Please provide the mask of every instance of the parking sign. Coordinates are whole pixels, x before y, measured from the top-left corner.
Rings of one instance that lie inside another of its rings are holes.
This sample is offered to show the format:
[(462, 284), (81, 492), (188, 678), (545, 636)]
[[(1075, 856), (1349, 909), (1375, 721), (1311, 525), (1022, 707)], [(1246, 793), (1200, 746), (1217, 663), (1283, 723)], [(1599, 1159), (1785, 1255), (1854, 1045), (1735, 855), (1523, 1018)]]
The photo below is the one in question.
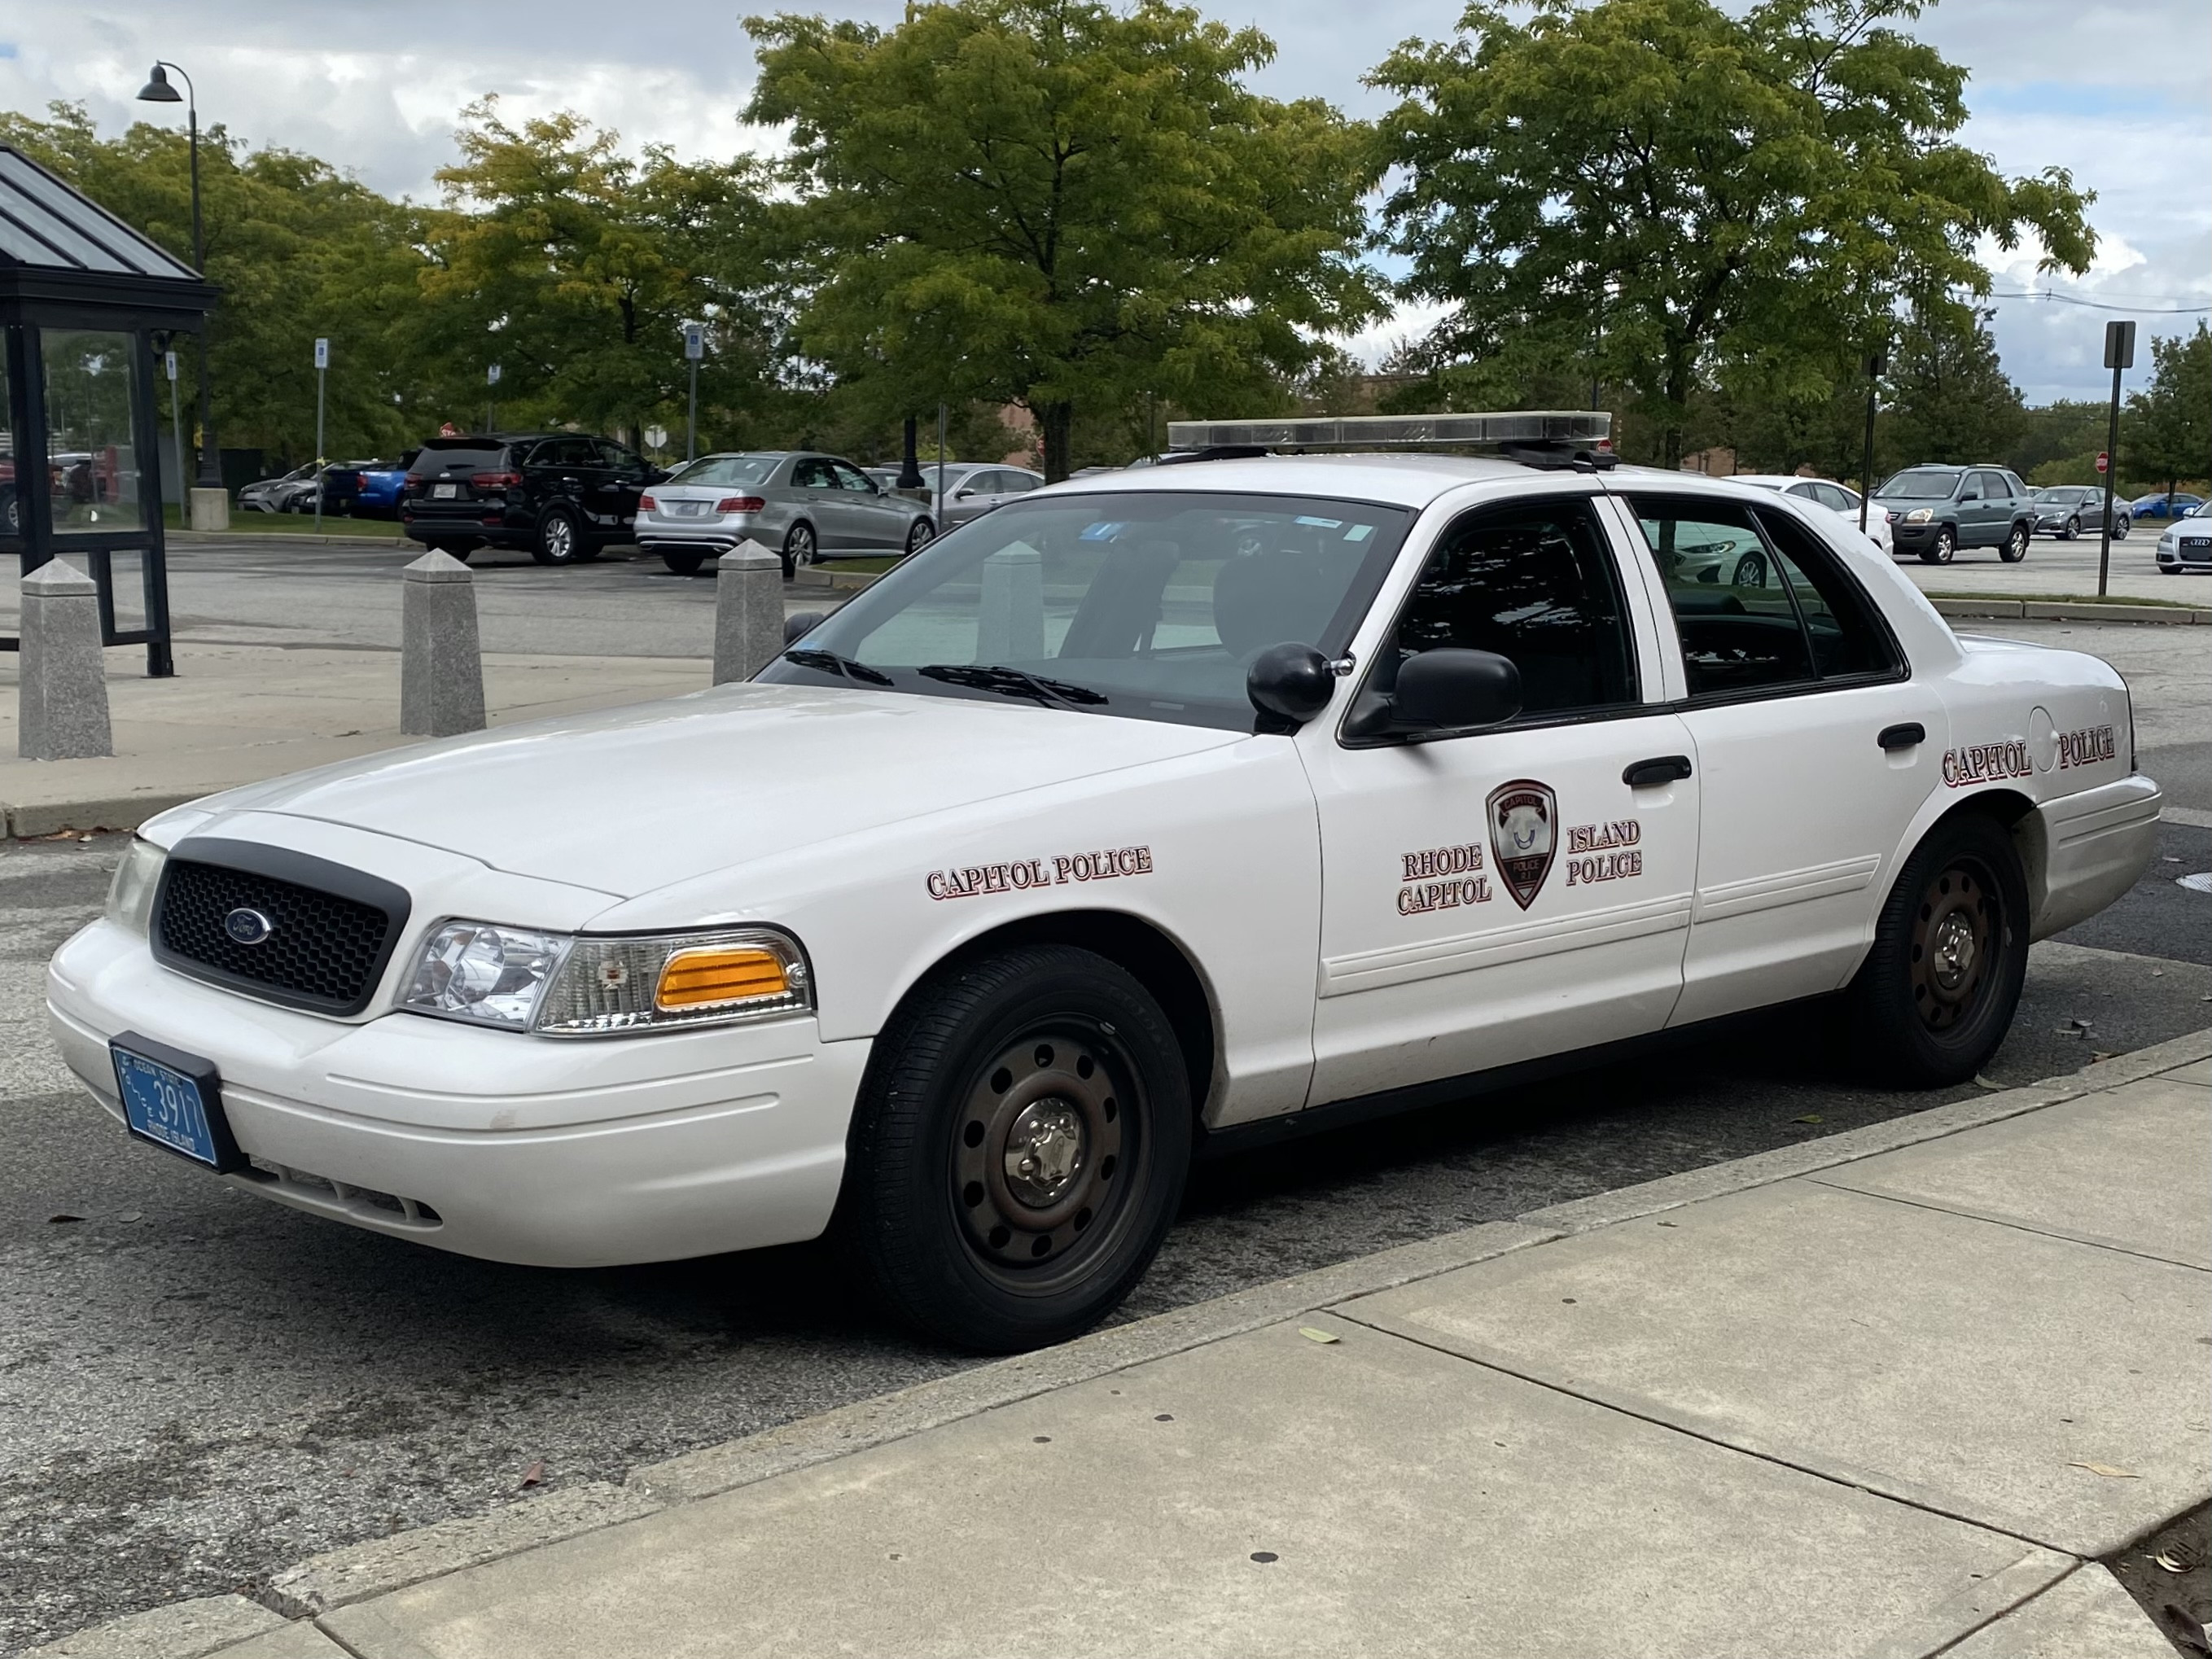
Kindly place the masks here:
[(684, 324), (685, 357), (696, 362), (703, 357), (704, 325), (696, 322)]
[(317, 337), (314, 342), (314, 367), (319, 370), (326, 369), (329, 365), (329, 343), (327, 337)]

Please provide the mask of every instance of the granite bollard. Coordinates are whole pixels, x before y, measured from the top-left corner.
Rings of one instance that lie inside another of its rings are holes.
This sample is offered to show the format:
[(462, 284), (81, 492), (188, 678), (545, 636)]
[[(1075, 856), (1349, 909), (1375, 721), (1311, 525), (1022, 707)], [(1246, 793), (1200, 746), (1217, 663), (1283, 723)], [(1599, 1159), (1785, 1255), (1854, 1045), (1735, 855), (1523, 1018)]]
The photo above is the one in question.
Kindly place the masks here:
[(721, 556), (717, 562), (716, 623), (713, 674), (714, 684), (746, 680), (774, 660), (784, 649), (781, 562), (778, 555), (750, 538)]
[(1039, 660), (1045, 654), (1041, 555), (1035, 548), (1018, 542), (987, 557), (982, 562), (976, 661), (988, 665)]
[(465, 564), (443, 550), (432, 549), (403, 571), (403, 647), (400, 728), (406, 736), (442, 737), (484, 729), (486, 721), (477, 617), (471, 573)]
[(25, 759), (55, 760), (110, 756), (113, 751), (94, 580), (58, 557), (20, 579), (21, 605), (18, 754)]

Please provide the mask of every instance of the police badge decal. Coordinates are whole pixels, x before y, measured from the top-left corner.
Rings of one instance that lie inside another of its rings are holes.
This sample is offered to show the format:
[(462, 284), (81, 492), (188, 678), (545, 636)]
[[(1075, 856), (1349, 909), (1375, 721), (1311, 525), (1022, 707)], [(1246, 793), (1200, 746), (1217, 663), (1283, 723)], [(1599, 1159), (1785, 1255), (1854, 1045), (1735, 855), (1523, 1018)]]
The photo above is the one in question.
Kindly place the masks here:
[(1525, 779), (1509, 781), (1492, 792), (1487, 799), (1486, 813), (1496, 872), (1519, 907), (1526, 910), (1540, 890), (1552, 865), (1555, 848), (1557, 813), (1555, 791), (1541, 782)]

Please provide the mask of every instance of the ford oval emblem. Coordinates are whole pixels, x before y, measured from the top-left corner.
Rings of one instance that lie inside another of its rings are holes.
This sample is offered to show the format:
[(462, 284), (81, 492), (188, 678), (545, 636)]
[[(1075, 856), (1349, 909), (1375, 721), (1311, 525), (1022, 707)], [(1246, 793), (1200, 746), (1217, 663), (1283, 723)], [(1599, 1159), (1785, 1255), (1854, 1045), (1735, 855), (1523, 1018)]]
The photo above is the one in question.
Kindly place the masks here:
[(223, 922), (225, 933), (231, 941), (240, 945), (252, 946), (265, 942), (274, 931), (275, 922), (266, 914), (254, 908), (241, 907), (228, 912)]

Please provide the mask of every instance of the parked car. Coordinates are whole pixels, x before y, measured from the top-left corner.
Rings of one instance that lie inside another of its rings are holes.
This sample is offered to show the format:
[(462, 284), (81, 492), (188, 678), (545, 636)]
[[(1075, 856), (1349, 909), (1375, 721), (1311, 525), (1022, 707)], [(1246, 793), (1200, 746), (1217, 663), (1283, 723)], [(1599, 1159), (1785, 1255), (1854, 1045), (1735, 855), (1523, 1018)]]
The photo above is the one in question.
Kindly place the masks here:
[(2185, 492), (2178, 492), (2170, 498), (2162, 491), (2137, 497), (2130, 505), (2130, 510), (2136, 518), (2163, 520), (2172, 517), (2179, 518), (2203, 503), (2204, 498)]
[(309, 514), (317, 512), (317, 494), (319, 488), (321, 498), (321, 512), (324, 517), (348, 517), (357, 512), (362, 470), (379, 465), (372, 460), (348, 460), (331, 463), (322, 468), (318, 479), (312, 477), (306, 487), (291, 496), (284, 511)]
[(404, 488), (407, 473), (418, 451), (410, 450), (395, 459), (369, 463), (356, 470), (355, 511), (363, 516), (389, 518), (396, 516), (398, 500)]
[(595, 558), (610, 544), (631, 541), (641, 491), (667, 477), (632, 450), (605, 438), (574, 434), (530, 433), (433, 437), (415, 454), (399, 497), (398, 514), (408, 538), (465, 560), (478, 547), (526, 549), (539, 563), (562, 566)]
[(937, 528), (928, 507), (890, 492), (848, 460), (812, 451), (710, 454), (686, 465), (655, 486), (639, 505), (635, 536), (641, 546), (659, 554), (669, 570), (687, 574), (747, 539), (780, 551), (786, 575), (826, 556), (914, 553), (934, 538)]
[(2035, 523), (2035, 508), (2027, 487), (2010, 471), (1996, 466), (1923, 465), (1897, 472), (1875, 492), (1875, 503), (1887, 512), (1895, 552), (1917, 554), (1925, 563), (1948, 564), (1960, 548), (1996, 548), (2005, 562), (2019, 562), (2026, 558)]
[[(936, 499), (940, 489), (940, 470), (935, 462), (921, 466), (925, 488), (933, 493), (934, 520), (940, 534), (982, 515), (995, 507), (1043, 486), (1043, 475), (1028, 468), (999, 463), (946, 462), (942, 470), (942, 500)], [(896, 489), (899, 468), (894, 465), (866, 468), (867, 475), (886, 490)]]
[(292, 501), (302, 492), (312, 494), (316, 467), (311, 461), (278, 477), (262, 480), (245, 486), (238, 494), (238, 505), (241, 509), (271, 514), (292, 510)]
[[(2100, 486), (2061, 486), (2040, 487), (2031, 492), (2036, 512), (2035, 532), (2072, 540), (2101, 522), (2105, 492)], [(2132, 514), (2127, 501), (2114, 498), (2112, 532), (2115, 539), (2124, 539), (2131, 528)]]
[[(554, 1268), (696, 1257), (816, 1237), (833, 1217), (889, 1304), (938, 1340), (999, 1351), (1063, 1340), (1108, 1315), (1138, 1284), (1178, 1210), (1194, 1148), (1265, 1145), (1297, 1121), (1359, 1126), (1386, 1109), (1466, 1097), (1489, 1081), (1801, 998), (1834, 1006), (1851, 1061), (1911, 1087), (1968, 1082), (2007, 1036), (2033, 941), (2077, 924), (2129, 890), (2157, 849), (2161, 791), (2138, 771), (2125, 682), (2087, 653), (1954, 634), (1901, 573), (1824, 509), (1716, 478), (1591, 463), (1565, 443), (1506, 457), (1255, 455), (1083, 480), (1036, 493), (939, 542), (804, 633), (754, 681), (367, 757), (203, 799), (149, 818), (123, 854), (105, 911), (55, 955), (44, 987), (58, 1050), (116, 1124), (264, 1200), (434, 1249)], [(1757, 586), (1673, 580), (1654, 552), (1729, 538), (1770, 550)], [(222, 1280), (226, 1242), (195, 1245), (203, 1277)]]
[[(1792, 475), (1759, 475), (1736, 474), (1730, 480), (1766, 489), (1827, 508), (1846, 518), (1855, 529), (1859, 528), (1863, 505), (1858, 493), (1832, 481)], [(1864, 533), (1886, 556), (1893, 551), (1893, 538), (1886, 511), (1869, 504), (1864, 514)]]
[(2160, 535), (2154, 554), (2155, 565), (2161, 574), (2178, 574), (2191, 571), (2212, 573), (2212, 510), (2199, 505), (2177, 518)]

